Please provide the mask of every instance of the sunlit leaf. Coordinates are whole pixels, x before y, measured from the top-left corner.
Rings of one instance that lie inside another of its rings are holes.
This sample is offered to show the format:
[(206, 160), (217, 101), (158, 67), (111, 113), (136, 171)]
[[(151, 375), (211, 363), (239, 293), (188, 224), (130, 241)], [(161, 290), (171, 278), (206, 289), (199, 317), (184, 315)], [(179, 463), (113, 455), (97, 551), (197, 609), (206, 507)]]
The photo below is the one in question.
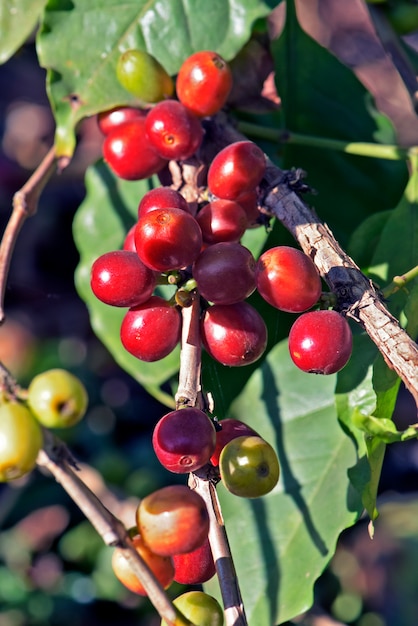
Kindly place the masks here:
[[(264, 437), (276, 450), (282, 468), (278, 486), (268, 495), (252, 501), (230, 495), (222, 486), (218, 487), (224, 517), (250, 626), (269, 626), (288, 620), (309, 607), (313, 600), (313, 585), (332, 555), (339, 533), (357, 520), (361, 506), (360, 498), (355, 495), (347, 475), (348, 469), (356, 463), (356, 450), (353, 441), (341, 430), (334, 401), (336, 376), (317, 376), (299, 371), (289, 357), (287, 342), (283, 341), (271, 351), (262, 365), (252, 376), (243, 391), (231, 405), (229, 415), (248, 423)], [(207, 587), (215, 592), (214, 584)]]
[(38, 23), (45, 4), (47, 0), (3, 0), (0, 4), (0, 30), (1, 34), (0, 41), (0, 63), (6, 62), (19, 48), (27, 39), (35, 29)]

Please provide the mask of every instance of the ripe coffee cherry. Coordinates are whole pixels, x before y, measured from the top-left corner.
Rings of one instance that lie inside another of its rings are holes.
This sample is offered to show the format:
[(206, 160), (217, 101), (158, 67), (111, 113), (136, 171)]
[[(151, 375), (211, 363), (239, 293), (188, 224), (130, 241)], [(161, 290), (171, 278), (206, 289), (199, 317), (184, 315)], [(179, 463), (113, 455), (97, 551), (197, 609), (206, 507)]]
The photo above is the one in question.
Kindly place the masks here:
[[(166, 589), (170, 586), (174, 578), (174, 565), (171, 557), (158, 555), (152, 552), (149, 547), (145, 544), (141, 536), (136, 532), (132, 537), (133, 544), (138, 553), (148, 566), (163, 588)], [(145, 589), (126, 558), (121, 549), (117, 548), (113, 552), (111, 564), (114, 573), (121, 583), (132, 592), (143, 596), (147, 595)]]
[(208, 536), (209, 524), (209, 518), (205, 503), (199, 494), (184, 485), (172, 485), (158, 490), (142, 499), (136, 513), (137, 526), (140, 534), (153, 552), (165, 556), (191, 552), (201, 546)]
[(200, 226), (202, 231), (203, 241), (209, 244), (213, 244), (221, 242), (238, 242), (244, 234), (248, 224), (247, 216), (243, 208), (237, 203), (233, 201), (219, 199), (205, 205), (197, 214), (196, 219)]
[(275, 451), (264, 439), (258, 436), (244, 436), (232, 439), (223, 449), (219, 459), (219, 468), (222, 481), (226, 488), (235, 495), (247, 498), (254, 498), (262, 496), (270, 492), (278, 482), (280, 471), (279, 462)]
[(246, 214), (247, 218), (247, 228), (251, 228), (255, 227), (260, 226), (259, 220), (260, 216), (260, 212), (258, 206), (258, 196), (256, 190), (252, 189), (252, 190), (245, 192), (241, 194), (236, 198), (236, 202), (242, 207)]
[(124, 250), (136, 253), (135, 240), (134, 236), (136, 225), (135, 223), (129, 230), (125, 237), (123, 244), (123, 250)]
[(350, 327), (345, 317), (333, 310), (319, 310), (301, 314), (292, 325), (288, 338), (290, 356), (295, 364), (302, 370), (309, 373), (326, 374), (336, 373), (344, 367), (350, 358), (352, 350), (352, 335)]
[(131, 180), (138, 180), (147, 178), (160, 171), (165, 165), (167, 161), (160, 156), (148, 142), (145, 133), (145, 118), (141, 117), (127, 122), (115, 128), (109, 134), (105, 136), (102, 148), (104, 159), (115, 174), (122, 179)]
[(231, 304), (239, 302), (248, 297), (255, 289), (255, 261), (250, 251), (239, 243), (235, 242), (222, 242), (208, 246), (203, 250), (193, 265), (193, 275), (197, 283), (200, 294), (207, 300), (216, 304)]
[[(201, 591), (189, 591), (177, 597), (173, 602), (174, 605), (189, 622), (188, 623), (194, 624), (200, 626), (223, 626), (224, 622), (223, 610), (217, 600), (213, 597)], [(187, 626), (183, 619), (179, 617), (179, 622), (176, 621), (176, 626)], [(167, 626), (166, 620), (161, 620), (161, 626)]]
[(190, 212), (188, 203), (184, 197), (177, 191), (169, 187), (157, 187), (145, 193), (140, 202), (138, 208), (138, 218), (142, 217), (145, 214), (158, 209), (170, 209), (174, 208), (183, 210), (187, 212)]
[(134, 120), (138, 118), (144, 118), (146, 114), (145, 110), (134, 107), (124, 106), (126, 107), (117, 107), (101, 112), (97, 115), (97, 120), (100, 131), (105, 135), (109, 134), (114, 128), (128, 121)]
[(200, 227), (194, 217), (189, 213), (180, 209), (160, 209), (149, 212), (140, 217), (137, 223), (135, 234), (135, 242), (137, 253), (143, 263), (152, 269), (161, 272), (184, 268), (193, 263), (200, 251), (202, 243), (202, 236)]
[(300, 250), (287, 246), (279, 246), (270, 249), (263, 253), (257, 262), (256, 271), (256, 278), (257, 288), (261, 296), (271, 305), (283, 311), (297, 313), (305, 311), (313, 306), (318, 300), (322, 289), (320, 276), (312, 260)]
[(144, 265), (135, 252), (122, 250), (116, 250), (101, 255), (93, 264), (91, 271), (91, 288), (96, 297), (103, 302), (109, 305), (121, 307), (130, 307), (141, 304), (150, 298), (156, 285), (156, 276), (154, 272)]
[(212, 305), (205, 313), (201, 322), (201, 332), (203, 345), (210, 356), (225, 366), (243, 366), (255, 362), (265, 351), (267, 343), (267, 329), (263, 319), (256, 309), (246, 302), (240, 302), (229, 305)]
[(215, 449), (210, 459), (211, 465), (218, 466), (219, 464), (219, 457), (222, 450), (225, 446), (230, 441), (238, 437), (252, 435), (258, 436), (257, 432), (249, 426), (239, 420), (231, 418), (227, 418), (222, 420), (219, 425), (220, 429), (216, 431), (216, 444)]
[(244, 140), (233, 143), (225, 147), (215, 156), (208, 170), (208, 186), (211, 192), (219, 198), (232, 200), (236, 200), (245, 192), (254, 190), (261, 181), (264, 175), (266, 166), (266, 160), (263, 151), (253, 142)]
[(158, 153), (165, 159), (184, 160), (194, 155), (201, 143), (203, 138), (203, 128), (199, 119), (184, 106), (181, 102), (174, 100), (166, 100), (156, 105), (148, 114), (145, 127), (148, 139), (151, 144)]
[(207, 537), (202, 545), (192, 552), (172, 556), (175, 570), (174, 580), (180, 584), (189, 585), (195, 585), (204, 583), (214, 576), (216, 569), (210, 546), (209, 540)]
[(152, 296), (146, 302), (130, 309), (123, 318), (120, 331), (121, 342), (127, 351), (140, 360), (147, 362), (158, 361), (171, 353), (179, 341), (181, 329), (181, 316), (178, 310), (162, 298), (158, 296)]
[(191, 407), (173, 411), (163, 416), (158, 422), (153, 432), (152, 444), (158, 459), (165, 468), (175, 473), (186, 473), (194, 471), (207, 463), (214, 450), (216, 439), (215, 429), (209, 417), (201, 410)]
[(226, 61), (217, 53), (210, 51), (199, 51), (187, 58), (180, 68), (176, 81), (176, 91), (178, 99), (191, 111), (196, 115), (200, 117), (210, 116), (218, 112), (225, 104), (232, 87), (232, 73)]
[(151, 55), (146, 51), (135, 49), (130, 49), (121, 54), (118, 60), (116, 70), (116, 75), (119, 82), (127, 91), (144, 102), (149, 103), (157, 102), (171, 96), (174, 91), (174, 84), (172, 79), (160, 63)]
[(38, 454), (43, 444), (43, 438), (40, 425), (31, 412), (22, 404), (15, 402), (3, 402), (0, 406), (0, 482), (4, 482), (17, 479), (34, 469)]
[(50, 428), (66, 428), (74, 425), (82, 419), (87, 409), (88, 401), (87, 391), (81, 381), (71, 373), (64, 369), (56, 368), (41, 373), (34, 377), (29, 385), (27, 399), (29, 407), (36, 418), (44, 426)]

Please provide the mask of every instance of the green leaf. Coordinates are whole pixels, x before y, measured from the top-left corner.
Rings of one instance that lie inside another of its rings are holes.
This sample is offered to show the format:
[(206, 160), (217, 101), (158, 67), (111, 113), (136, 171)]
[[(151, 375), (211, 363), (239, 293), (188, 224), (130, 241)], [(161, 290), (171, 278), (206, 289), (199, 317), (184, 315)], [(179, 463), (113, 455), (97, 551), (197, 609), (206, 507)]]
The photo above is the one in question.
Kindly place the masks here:
[[(283, 341), (271, 351), (262, 365), (252, 376), (243, 391), (231, 405), (229, 415), (245, 421), (261, 434), (277, 451), (281, 467), (281, 476), (277, 487), (268, 495), (256, 500), (241, 499), (230, 494), (220, 485), (218, 489), (227, 531), (250, 626), (270, 626), (287, 620), (302, 612), (313, 603), (313, 584), (332, 556), (339, 533), (355, 522), (362, 508), (360, 498), (353, 493), (346, 471), (355, 464), (357, 456), (355, 446), (340, 427), (334, 400), (336, 376), (317, 376), (303, 373), (295, 367), (289, 356), (287, 342)], [(215, 584), (205, 585), (210, 592), (216, 593)]]
[(39, 20), (46, 1), (47, 0), (3, 0), (0, 4), (0, 30), (1, 34), (0, 43), (0, 63), (6, 62), (20, 47), (34, 30)]
[(362, 333), (354, 336), (352, 357), (347, 365), (338, 375), (336, 402), (340, 421), (355, 443), (358, 457), (357, 463), (349, 470), (349, 476), (353, 486), (361, 496), (365, 508), (372, 521), (378, 516), (376, 505), (377, 493), (385, 450), (385, 444), (389, 442), (387, 434), (391, 422), (400, 382), (396, 374), (387, 367), (377, 349), (366, 334)]
[[(414, 168), (402, 198), (387, 220), (381, 233), (378, 244), (375, 248), (368, 271), (370, 275), (377, 278), (378, 282), (383, 286), (385, 282), (389, 282), (396, 276), (401, 275), (418, 264), (418, 222), (417, 218), (418, 198), (418, 169)], [(399, 317), (408, 300), (408, 290), (417, 285), (416, 279), (404, 290), (400, 290), (389, 298), (388, 307), (395, 317)]]
[(39, 59), (42, 66), (48, 70), (47, 79), (49, 95), (57, 123), (56, 144), (58, 156), (71, 156), (75, 146), (74, 127), (83, 118), (118, 105), (139, 103), (119, 85), (115, 73), (116, 63), (121, 53), (132, 48), (146, 50), (156, 58), (171, 75), (175, 74), (184, 60), (193, 52), (203, 49), (213, 49), (230, 61), (249, 38), (254, 21), (267, 15), (271, 8), (271, 2), (259, 0), (242, 0), (238, 3), (233, 0), (128, 0), (121, 6), (119, 0), (50, 0), (47, 5), (42, 26), (37, 42)]
[(89, 311), (92, 328), (120, 366), (131, 375), (152, 395), (169, 406), (173, 406), (173, 398), (160, 387), (179, 370), (179, 348), (160, 361), (152, 363), (141, 362), (126, 351), (120, 342), (120, 326), (126, 310), (104, 304), (95, 297), (90, 286), (90, 271), (94, 260), (103, 253), (121, 248), (127, 231), (137, 218), (137, 209), (140, 198), (158, 181), (147, 180), (128, 182), (114, 176), (102, 161), (88, 169), (86, 176), (86, 197), (76, 213), (73, 229), (74, 239), (80, 254), (80, 261), (75, 274), (76, 287), (80, 296), (86, 303)]
[[(287, 17), (286, 26), (280, 38), (271, 44), (275, 63), (277, 88), (282, 100), (282, 111), (276, 115), (278, 124), (295, 133), (350, 142), (375, 142), (388, 137), (389, 120), (383, 119), (372, 104), (370, 95), (357, 79), (351, 69), (341, 63), (338, 59), (308, 36), (299, 26), (294, 11), (293, 2), (287, 2)], [(310, 200), (314, 205), (319, 217), (327, 222), (342, 245), (346, 246), (350, 234), (369, 214), (395, 207), (407, 182), (407, 168), (404, 162), (386, 160), (346, 154), (329, 149), (320, 149), (303, 145), (284, 144), (283, 148), (284, 168), (300, 167), (307, 172), (306, 182), (318, 193)]]
[(370, 415), (364, 415), (357, 410), (353, 415), (353, 421), (354, 425), (363, 430), (372, 437), (375, 437), (386, 443), (390, 443), (402, 441), (415, 438), (417, 437), (417, 429), (412, 426), (402, 431), (398, 431), (393, 421), (386, 418), (377, 418)]

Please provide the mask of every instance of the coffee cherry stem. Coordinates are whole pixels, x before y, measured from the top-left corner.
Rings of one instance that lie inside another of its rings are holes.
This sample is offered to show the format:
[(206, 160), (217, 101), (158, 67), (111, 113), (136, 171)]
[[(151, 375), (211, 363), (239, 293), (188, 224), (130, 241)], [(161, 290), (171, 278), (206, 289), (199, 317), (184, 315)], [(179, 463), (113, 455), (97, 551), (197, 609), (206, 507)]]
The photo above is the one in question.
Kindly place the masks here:
[(189, 476), (189, 487), (197, 492), (204, 499), (209, 515), (210, 522), (209, 533), (209, 540), (216, 569), (225, 611), (225, 626), (248, 626), (240, 590), (239, 583), (230, 549), (221, 509), (214, 482), (194, 473)]
[(4, 322), (5, 317), (4, 310), (4, 298), (10, 263), (18, 236), (23, 225), (27, 218), (32, 216), (36, 213), (39, 198), (45, 186), (50, 178), (57, 168), (57, 164), (55, 147), (51, 147), (39, 165), (20, 190), (15, 193), (13, 199), (13, 210), (2, 236), (0, 247), (0, 325)]
[(203, 401), (201, 387), (201, 344), (199, 323), (200, 315), (200, 299), (197, 292), (191, 292), (191, 305), (182, 307), (182, 330), (180, 359), (179, 380), (178, 389), (175, 398), (177, 409), (186, 406), (203, 408)]
[[(135, 548), (124, 525), (111, 511), (107, 509), (76, 472), (77, 466), (65, 444), (51, 433), (48, 429), (43, 429), (44, 435), (44, 446), (38, 455), (37, 464), (39, 468), (48, 470), (77, 505), (101, 537), (106, 545), (119, 548), (144, 587), (150, 600), (160, 615), (170, 626), (174, 626), (179, 612), (174, 606), (162, 587)], [(189, 620), (185, 620), (184, 624), (190, 624)]]
[(401, 275), (394, 276), (391, 282), (381, 290), (384, 298), (388, 298), (389, 297), (398, 291), (405, 288), (407, 284), (418, 276), (418, 265)]

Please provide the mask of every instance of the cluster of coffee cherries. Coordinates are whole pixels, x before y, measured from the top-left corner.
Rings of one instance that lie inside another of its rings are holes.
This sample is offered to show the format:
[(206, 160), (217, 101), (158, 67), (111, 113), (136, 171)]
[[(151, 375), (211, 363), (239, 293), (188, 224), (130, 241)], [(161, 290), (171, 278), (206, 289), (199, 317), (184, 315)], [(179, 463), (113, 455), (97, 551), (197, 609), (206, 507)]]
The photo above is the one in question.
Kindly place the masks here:
[[(197, 585), (207, 581), (215, 574), (215, 566), (208, 538), (209, 528), (209, 517), (205, 502), (199, 494), (185, 485), (178, 484), (164, 487), (148, 495), (142, 499), (136, 511), (136, 525), (130, 529), (129, 534), (134, 547), (153, 573), (163, 588), (167, 589), (174, 581), (187, 585)], [(140, 595), (146, 595), (146, 591), (122, 549), (115, 548), (112, 557), (112, 568), (117, 578), (131, 591)], [(216, 620), (212, 623), (221, 625), (223, 621), (223, 612), (217, 601), (206, 594), (199, 593), (194, 599), (199, 606), (215, 612)], [(179, 596), (175, 603), (184, 615), (195, 624), (206, 623), (200, 615), (195, 622), (190, 612), (190, 607), (183, 597)]]
[[(144, 102), (144, 107), (119, 107), (99, 113), (98, 124), (105, 137), (102, 150), (104, 159), (116, 175), (127, 180), (137, 180), (146, 178), (161, 171), (170, 160), (186, 160), (195, 154), (201, 145), (204, 133), (201, 120), (216, 113), (223, 107), (232, 88), (232, 73), (224, 59), (213, 51), (199, 51), (184, 61), (174, 82), (161, 65), (148, 52), (137, 50), (128, 50), (120, 56), (117, 68), (117, 77), (124, 88)], [(176, 98), (172, 97), (175, 89)]]
[[(148, 362), (159, 360), (168, 355), (179, 342), (181, 331), (181, 306), (190, 303), (190, 292), (197, 292), (201, 300), (201, 342), (211, 357), (226, 366), (240, 366), (253, 363), (264, 353), (267, 343), (267, 328), (261, 315), (246, 299), (256, 290), (271, 305), (279, 310), (299, 314), (289, 333), (289, 351), (294, 362), (302, 371), (326, 374), (335, 373), (345, 365), (351, 355), (352, 341), (351, 330), (345, 318), (336, 311), (323, 309), (308, 311), (317, 303), (322, 291), (320, 275), (311, 259), (299, 249), (288, 246), (277, 246), (267, 250), (256, 260), (250, 251), (240, 241), (246, 229), (252, 226), (252, 221), (240, 203), (241, 194), (255, 194), (265, 170), (265, 157), (260, 148), (251, 141), (238, 141), (227, 146), (217, 153), (208, 170), (208, 188), (213, 200), (204, 202), (194, 215), (189, 204), (178, 191), (164, 186), (148, 191), (139, 202), (137, 223), (128, 231), (122, 250), (109, 251), (96, 259), (91, 268), (91, 288), (97, 298), (109, 305), (129, 308), (123, 318), (120, 331), (121, 341), (126, 350), (139, 359)], [(167, 301), (154, 293), (157, 285), (165, 282), (178, 285), (175, 297)]]
[[(240, 366), (253, 363), (264, 353), (267, 343), (267, 330), (262, 316), (246, 300), (256, 289), (266, 301), (280, 310), (299, 314), (289, 334), (289, 351), (294, 362), (302, 371), (329, 374), (339, 371), (350, 358), (352, 346), (351, 330), (345, 318), (334, 310), (308, 310), (315, 306), (321, 294), (320, 276), (312, 260), (299, 249), (286, 246), (279, 246), (265, 251), (257, 261), (241, 241), (246, 230), (256, 225), (259, 217), (257, 189), (265, 174), (266, 160), (264, 153), (253, 141), (242, 140), (228, 145), (215, 155), (207, 171), (207, 199), (197, 206), (186, 201), (179, 191), (163, 186), (147, 192), (139, 201), (137, 222), (127, 234), (122, 249), (109, 252), (96, 259), (91, 271), (91, 287), (94, 294), (106, 304), (129, 308), (122, 321), (120, 333), (123, 346), (138, 359), (149, 362), (162, 359), (170, 353), (179, 342), (181, 330), (180, 306), (190, 303), (189, 292), (197, 290), (202, 304), (201, 327), (202, 344), (211, 357), (226, 366)], [(197, 153), (203, 137), (202, 118), (213, 115), (224, 105), (232, 86), (232, 75), (227, 63), (216, 52), (202, 51), (191, 55), (180, 68), (175, 84), (158, 62), (144, 51), (128, 50), (120, 57), (117, 72), (120, 83), (133, 94), (155, 104), (140, 108), (118, 108), (98, 114), (98, 122), (104, 134), (103, 156), (117, 176), (128, 179), (143, 179), (159, 171), (170, 160), (186, 160)], [(168, 301), (153, 292), (160, 283), (177, 284), (176, 297)]]
[[(239, 420), (231, 418), (224, 419), (216, 429), (211, 419), (197, 408), (186, 407), (171, 412), (162, 417), (154, 429), (153, 438), (154, 449), (162, 465), (173, 472), (182, 474), (200, 469), (204, 466), (219, 468), (222, 481), (228, 489), (238, 496), (253, 498), (266, 494), (273, 489), (279, 477), (279, 464), (273, 448), (251, 427)], [(129, 532), (133, 545), (164, 588), (168, 588), (174, 581), (187, 585), (196, 585), (204, 583), (214, 575), (216, 570), (208, 536), (209, 530), (209, 515), (203, 498), (188, 486), (179, 484), (162, 488), (150, 494), (141, 500), (136, 512), (136, 524)], [(113, 571), (119, 580), (134, 593), (146, 596), (146, 592), (121, 548), (115, 548), (112, 558)], [(220, 619), (222, 612), (213, 598), (205, 594), (197, 599)], [(195, 624), (207, 623), (196, 615), (193, 621), (186, 602), (183, 607), (181, 595), (174, 603)]]
[(80, 421), (86, 412), (88, 401), (86, 389), (79, 379), (71, 373), (63, 369), (52, 369), (41, 373), (33, 378), (27, 390), (25, 399), (17, 398), (4, 398), (0, 405), (0, 483), (20, 478), (34, 469), (38, 454), (43, 444), (43, 434), (42, 427), (51, 428), (67, 428), (74, 425)]

